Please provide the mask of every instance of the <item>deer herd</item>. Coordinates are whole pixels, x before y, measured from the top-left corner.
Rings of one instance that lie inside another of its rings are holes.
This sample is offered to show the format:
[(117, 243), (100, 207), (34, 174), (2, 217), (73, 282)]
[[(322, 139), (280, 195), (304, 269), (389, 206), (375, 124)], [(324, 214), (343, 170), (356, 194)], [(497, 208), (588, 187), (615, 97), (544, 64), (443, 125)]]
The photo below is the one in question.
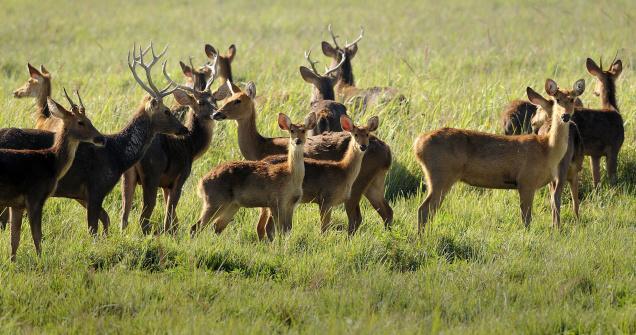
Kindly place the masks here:
[[(160, 89), (153, 81), (152, 71), (165, 55), (168, 48), (157, 54), (151, 42), (146, 49), (134, 45), (128, 56), (128, 66), (133, 79), (146, 93), (126, 126), (118, 133), (103, 136), (89, 120), (80, 93), (75, 92), (78, 105), (63, 88), (68, 109), (52, 99), (52, 75), (43, 65), (39, 69), (28, 64), (29, 80), (14, 92), (14, 98), (35, 97), (37, 116), (35, 129), (3, 128), (0, 134), (0, 226), (10, 225), (11, 260), (15, 260), (20, 238), (23, 214), (26, 210), (37, 254), (41, 255), (42, 213), (45, 202), (50, 196), (74, 199), (86, 209), (89, 233), (98, 236), (100, 221), (104, 235), (109, 232), (110, 218), (102, 203), (121, 178), (122, 202), (121, 229), (126, 230), (136, 186), (141, 184), (143, 204), (139, 221), (143, 233), (162, 232), (173, 234), (178, 231), (177, 207), (194, 162), (206, 152), (212, 142), (214, 123), (232, 119), (237, 123), (238, 149), (246, 160), (221, 163), (198, 182), (198, 194), (203, 203), (200, 217), (190, 230), (192, 238), (209, 224), (220, 234), (240, 208), (261, 208), (256, 230), (260, 239), (272, 239), (291, 230), (295, 208), (299, 203), (313, 203), (318, 206), (322, 232), (330, 229), (332, 208), (344, 203), (350, 234), (355, 234), (362, 221), (360, 202), (364, 195), (389, 229), (393, 220), (393, 211), (385, 196), (385, 183), (392, 161), (391, 147), (373, 134), (381, 123), (377, 116), (370, 117), (365, 123), (356, 124), (347, 112), (364, 110), (368, 107), (408, 109), (408, 99), (393, 87), (360, 88), (355, 85), (352, 63), (364, 34), (363, 28), (356, 40), (341, 47), (329, 24), (333, 44), (322, 41), (322, 52), (332, 63), (323, 74), (318, 71), (309, 51), (304, 54), (309, 67), (300, 66), (300, 78), (313, 86), (308, 115), (299, 123), (282, 113), (277, 116), (278, 126), (288, 134), (284, 137), (264, 137), (257, 128), (256, 111), (263, 98), (256, 95), (256, 85), (250, 81), (241, 88), (233, 81), (232, 64), (238, 49), (232, 44), (224, 55), (208, 43), (203, 49), (209, 61), (202, 66), (180, 62), (184, 83), (177, 83), (169, 76), (164, 59), (161, 71), (168, 85)], [(528, 87), (526, 100), (514, 100), (503, 112), (503, 135), (444, 127), (415, 138), (414, 153), (424, 173), (428, 194), (417, 211), (418, 231), (422, 232), (454, 184), (459, 181), (478, 187), (498, 189), (515, 189), (519, 192), (522, 221), (529, 226), (535, 191), (548, 184), (550, 189), (553, 226), (560, 227), (561, 194), (566, 180), (570, 185), (574, 214), (579, 217), (578, 183), (584, 156), (590, 156), (594, 187), (600, 183), (600, 158), (605, 156), (609, 183), (616, 183), (618, 154), (624, 140), (624, 125), (616, 100), (616, 82), (622, 71), (622, 61), (614, 59), (607, 70), (588, 58), (587, 71), (597, 79), (595, 94), (601, 98), (602, 109), (587, 109), (579, 98), (586, 88), (584, 79), (576, 81), (570, 90), (560, 87), (551, 78), (545, 81), (545, 97)], [(153, 227), (151, 220), (159, 187), (163, 193), (165, 213), (162, 227)], [(163, 99), (172, 95), (177, 105), (168, 107)]]

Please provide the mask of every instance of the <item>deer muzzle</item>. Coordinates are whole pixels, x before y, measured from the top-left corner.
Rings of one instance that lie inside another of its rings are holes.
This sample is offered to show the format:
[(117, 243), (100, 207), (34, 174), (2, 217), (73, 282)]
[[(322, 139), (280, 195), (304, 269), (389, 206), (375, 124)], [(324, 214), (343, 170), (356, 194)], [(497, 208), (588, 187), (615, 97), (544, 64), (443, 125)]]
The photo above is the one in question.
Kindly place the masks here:
[(569, 114), (562, 114), (561, 119), (562, 117), (563, 122), (567, 122), (566, 123), (570, 121), (571, 117), (571, 115)]
[(228, 117), (226, 115), (220, 112), (214, 112), (212, 115), (212, 118), (217, 121), (224, 120)]

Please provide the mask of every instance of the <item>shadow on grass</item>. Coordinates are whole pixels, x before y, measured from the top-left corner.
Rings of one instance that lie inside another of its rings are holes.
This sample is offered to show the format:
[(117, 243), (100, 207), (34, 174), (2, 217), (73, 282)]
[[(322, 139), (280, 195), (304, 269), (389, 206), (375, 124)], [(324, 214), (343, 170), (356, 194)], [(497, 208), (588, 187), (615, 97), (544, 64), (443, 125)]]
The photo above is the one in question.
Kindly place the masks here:
[(391, 201), (399, 197), (403, 197), (407, 198), (416, 194), (420, 190), (424, 191), (425, 189), (424, 184), (420, 175), (416, 175), (412, 173), (399, 161), (394, 161), (388, 174), (386, 185), (386, 198)]

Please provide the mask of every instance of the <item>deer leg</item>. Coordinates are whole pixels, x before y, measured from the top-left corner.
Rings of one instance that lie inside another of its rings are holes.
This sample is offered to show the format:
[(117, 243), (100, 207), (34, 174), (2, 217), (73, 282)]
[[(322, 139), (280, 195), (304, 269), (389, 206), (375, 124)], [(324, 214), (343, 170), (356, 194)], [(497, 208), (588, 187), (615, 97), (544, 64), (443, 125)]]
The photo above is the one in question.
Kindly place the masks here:
[(445, 197), (452, 187), (452, 183), (435, 182), (431, 181), (428, 186), (428, 193), (425, 199), (418, 209), (418, 232), (419, 234), (423, 233), (427, 223), (434, 215), (438, 209)]
[(177, 232), (178, 220), (176, 212), (176, 208), (180, 199), (181, 195), (182, 185), (175, 185), (170, 191), (166, 208), (166, 215), (164, 221), (164, 230), (168, 233), (173, 235)]
[(594, 187), (596, 188), (600, 182), (600, 157), (598, 156), (594, 156), (590, 157), (591, 168), (592, 172), (593, 182)]
[(573, 173), (570, 177), (569, 179), (571, 195), (573, 205), (573, 209), (576, 219), (579, 219), (579, 203), (580, 203), (578, 187), (579, 182), (578, 177), (578, 173)]
[(617, 167), (618, 151), (612, 150), (610, 150), (606, 157), (606, 161), (607, 171), (609, 182), (611, 185), (615, 185), (617, 181)]
[(534, 195), (535, 190), (531, 188), (525, 187), (521, 187), (518, 189), (520, 198), (520, 204), (522, 219), (526, 228), (528, 228), (532, 218), (532, 207)]
[(232, 220), (234, 216), (238, 210), (238, 207), (234, 205), (229, 205), (222, 209), (214, 223), (215, 232), (220, 235), (222, 232)]
[[(105, 236), (106, 235), (108, 235), (108, 231), (110, 223), (110, 221), (108, 213), (103, 208), (100, 208), (99, 217), (98, 217), (102, 224)], [(77, 202), (81, 205), (87, 210), (88, 208), (87, 204), (85, 200), (76, 199)]]
[(371, 182), (365, 193), (365, 196), (369, 201), (373, 207), (378, 213), (382, 218), (386, 229), (390, 229), (392, 223), (393, 217), (393, 211), (388, 202), (384, 197), (385, 193), (385, 180), (387, 171), (383, 171), (383, 172), (377, 175)]
[(33, 205), (29, 205), (27, 211), (31, 232), (32, 237), (37, 255), (40, 257), (41, 255), (41, 246), (42, 232), (41, 227), (42, 213), (44, 201), (38, 201)]
[(10, 219), (10, 214), (9, 216), (10, 208), (6, 207), (0, 207), (0, 229), (2, 230), (6, 229), (6, 225), (9, 223)]
[(11, 240), (11, 261), (15, 263), (17, 250), (19, 246), (20, 240), (22, 220), (24, 212), (23, 208), (13, 207), (9, 209), (10, 213), (10, 218)]
[(322, 202), (324, 203), (319, 204), (320, 215), (321, 221), (321, 232), (324, 233), (330, 228), (331, 224), (332, 205), (327, 203)]
[(551, 196), (552, 218), (553, 226), (556, 228), (560, 228), (560, 216), (561, 198), (564, 185), (564, 180), (558, 177), (556, 180), (551, 183)]
[(103, 197), (99, 197), (99, 199), (94, 199), (98, 197), (91, 197), (88, 202), (87, 211), (88, 224), (89, 232), (92, 236), (97, 237), (98, 233), (98, 220), (103, 210), (102, 205)]
[(268, 223), (271, 217), (267, 208), (260, 208), (260, 214), (259, 219), (257, 225), (257, 234), (259, 238), (261, 241), (265, 239), (266, 234), (269, 235), (268, 231)]
[(128, 225), (128, 221), (133, 202), (136, 184), (137, 184), (137, 175), (134, 167), (124, 172), (121, 185), (122, 191), (122, 209), (120, 226), (122, 231), (126, 229)]
[(150, 221), (151, 216), (156, 204), (156, 199), (158, 186), (156, 186), (156, 183), (145, 182), (142, 186), (143, 190), (143, 206), (142, 211), (140, 217), (140, 224), (142, 231), (146, 235), (150, 233), (152, 229), (152, 225)]

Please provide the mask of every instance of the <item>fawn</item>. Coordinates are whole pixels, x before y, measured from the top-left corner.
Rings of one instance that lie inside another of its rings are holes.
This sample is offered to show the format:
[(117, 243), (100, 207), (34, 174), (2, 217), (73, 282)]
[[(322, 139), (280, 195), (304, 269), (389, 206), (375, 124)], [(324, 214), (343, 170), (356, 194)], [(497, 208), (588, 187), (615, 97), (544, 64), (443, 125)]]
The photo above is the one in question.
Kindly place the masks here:
[(276, 228), (279, 232), (288, 232), (292, 225), (293, 212), (303, 193), (302, 183), (305, 174), (304, 155), (304, 146), (307, 136), (306, 131), (314, 126), (315, 117), (311, 117), (303, 124), (293, 124), (287, 115), (280, 113), (278, 119), (278, 123), (280, 128), (289, 132), (287, 160), (283, 163), (273, 164), (263, 161), (240, 161), (230, 162), (220, 165), (203, 177), (199, 184), (198, 193), (203, 201), (203, 208), (200, 218), (190, 231), (193, 236), (211, 221), (217, 233), (221, 233), (230, 222), (240, 207), (256, 207), (267, 208), (273, 217)]
[(121, 229), (124, 230), (127, 226), (136, 184), (141, 184), (143, 189), (143, 207), (140, 219), (140, 223), (143, 233), (148, 234), (151, 230), (150, 218), (156, 203), (157, 188), (162, 187), (166, 209), (163, 231), (172, 233), (176, 232), (177, 219), (176, 210), (184, 184), (190, 175), (193, 162), (207, 150), (211, 142), (213, 133), (213, 125), (212, 114), (216, 109), (216, 102), (209, 90), (216, 77), (216, 61), (207, 69), (210, 74), (208, 81), (201, 71), (191, 69), (192, 87), (175, 83), (168, 75), (164, 68), (164, 75), (177, 89), (172, 93), (178, 104), (188, 107), (190, 111), (187, 115), (186, 126), (188, 133), (178, 137), (163, 134), (156, 136), (141, 160), (135, 166), (124, 173), (122, 180), (122, 206)]
[(333, 87), (335, 80), (334, 74), (345, 61), (345, 56), (343, 52), (340, 63), (327, 70), (323, 75), (319, 74), (315, 67), (316, 62), (310, 59), (311, 51), (305, 52), (305, 57), (312, 69), (302, 66), (300, 68), (300, 74), (305, 81), (313, 85), (312, 97), (310, 102), (311, 112), (316, 115), (318, 121), (315, 128), (310, 132), (310, 136), (316, 135), (330, 131), (342, 131), (340, 120), (340, 115), (346, 115), (347, 109), (343, 104), (335, 101), (335, 95)]
[(101, 147), (105, 144), (105, 139), (86, 116), (83, 108), (72, 106), (72, 113), (50, 98), (47, 98), (48, 109), (52, 116), (58, 118), (62, 121), (62, 128), (56, 133), (52, 147), (47, 149), (31, 150), (0, 149), (0, 204), (10, 207), (11, 235), (11, 260), (15, 261), (17, 250), (19, 246), (23, 213), (26, 208), (37, 255), (41, 256), (41, 225), (43, 207), (46, 201), (54, 192), (58, 182), (69, 170), (75, 158), (76, 151), (80, 142), (88, 142)]
[(364, 29), (361, 28), (360, 35), (351, 43), (346, 42), (344, 47), (339, 46), (337, 40), (338, 36), (334, 34), (330, 23), (328, 29), (334, 43), (333, 47), (328, 41), (323, 41), (321, 44), (323, 54), (332, 59), (332, 66), (338, 64), (342, 54), (344, 60), (335, 77), (335, 90), (337, 97), (337, 101), (341, 101), (348, 105), (352, 105), (359, 108), (363, 111), (370, 105), (382, 105), (390, 103), (394, 101), (404, 107), (408, 102), (405, 96), (400, 94), (398, 90), (392, 87), (384, 87), (360, 88), (356, 87), (351, 62), (357, 53), (358, 49), (358, 44), (364, 35)]
[[(414, 147), (415, 154), (423, 170), (427, 181), (428, 195), (418, 210), (418, 231), (422, 233), (426, 223), (434, 214), (453, 185), (460, 180), (472, 186), (499, 189), (515, 189), (519, 192), (522, 218), (526, 227), (530, 224), (533, 198), (535, 191), (557, 177), (557, 167), (567, 151), (570, 126), (569, 121), (575, 106), (575, 99), (585, 91), (585, 83), (582, 79), (575, 82), (573, 90), (561, 90), (553, 80), (548, 79), (545, 84), (545, 91), (556, 100), (553, 113), (552, 124), (549, 134), (544, 136), (530, 135), (504, 136), (468, 130), (445, 128), (421, 135), (415, 140)], [(557, 214), (553, 205), (553, 225), (558, 225), (559, 221), (554, 219)]]
[[(364, 157), (359, 174), (352, 186), (351, 195), (345, 204), (350, 229), (357, 230), (362, 221), (359, 203), (363, 195), (367, 198), (373, 207), (381, 217), (386, 227), (391, 227), (393, 212), (388, 202), (384, 197), (384, 189), (385, 179), (391, 165), (392, 155), (389, 146), (377, 137), (371, 136), (369, 140), (369, 145)], [(238, 127), (238, 145), (243, 156), (249, 160), (259, 160), (272, 155), (287, 154), (288, 138), (272, 138), (261, 136), (256, 126), (256, 110), (254, 105), (253, 98), (256, 94), (256, 86), (250, 82), (244, 92), (229, 82), (233, 94), (228, 100), (213, 116), (218, 121), (227, 119), (236, 120)], [(323, 160), (341, 160), (348, 148), (351, 137), (348, 133), (338, 132), (331, 132), (309, 137), (305, 146), (305, 157)], [(262, 211), (262, 220), (267, 215)]]
[[(343, 114), (340, 119), (343, 131), (349, 133), (352, 138), (346, 151), (339, 161), (325, 160), (320, 160), (305, 158), (305, 176), (303, 182), (303, 193), (300, 203), (316, 203), (319, 207), (321, 222), (321, 229), (323, 233), (328, 229), (331, 222), (331, 213), (333, 207), (344, 203), (350, 196), (352, 186), (359, 173), (364, 156), (369, 144), (370, 133), (377, 130), (380, 119), (376, 116), (370, 118), (365, 126), (359, 127), (354, 125), (351, 119)], [(257, 231), (259, 238), (263, 239), (267, 228), (268, 237), (272, 239), (271, 216), (269, 220), (258, 220)], [(264, 161), (272, 163), (281, 163), (286, 159), (283, 155), (266, 157)], [(349, 226), (349, 233), (353, 235), (355, 231), (353, 226)], [(315, 117), (313, 113), (309, 117)]]

